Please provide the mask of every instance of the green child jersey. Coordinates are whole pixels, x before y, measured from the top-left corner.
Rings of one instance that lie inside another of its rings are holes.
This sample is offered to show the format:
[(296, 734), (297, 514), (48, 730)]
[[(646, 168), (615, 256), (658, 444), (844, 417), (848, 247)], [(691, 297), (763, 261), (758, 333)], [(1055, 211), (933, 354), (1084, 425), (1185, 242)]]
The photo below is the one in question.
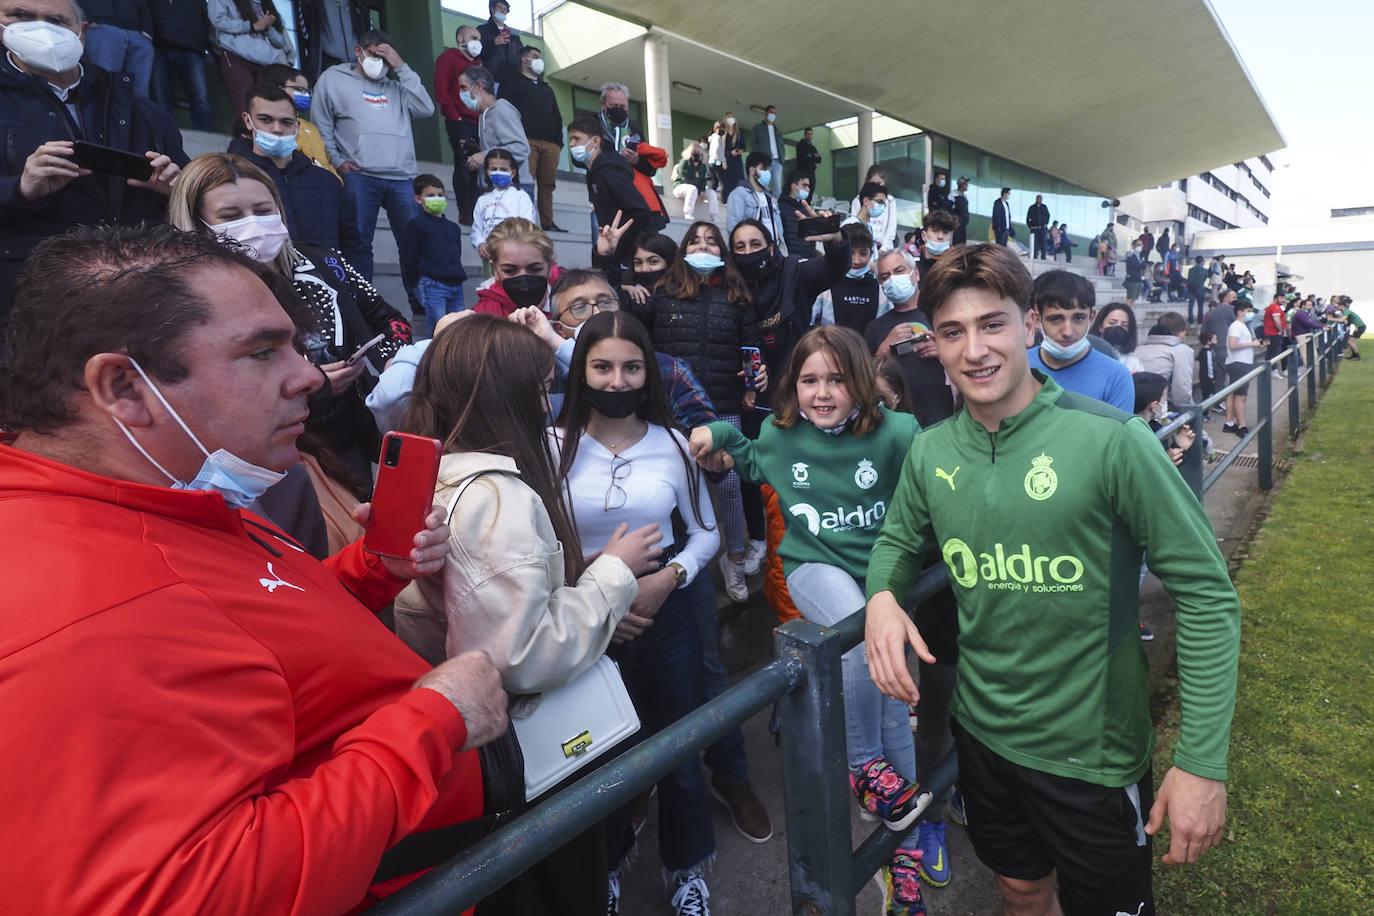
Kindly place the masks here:
[(1223, 780), (1235, 694), (1240, 625), (1239, 604), (1208, 519), (1144, 421), (1097, 401), (1067, 391), (1037, 372), (1042, 387), (1028, 407), (991, 433), (964, 410), (915, 438), (870, 561), (866, 586), (869, 597), (886, 590), (903, 599), (920, 573), (920, 559), (933, 547), (943, 555), (958, 605), (959, 647), (954, 713), (962, 726), (994, 752), (1021, 766), (1110, 787), (1126, 786), (1144, 775), (1152, 749), (1147, 659), (1138, 634), (1138, 575), (1143, 553), (1176, 602), (1182, 725), (1173, 763), (1194, 775)]
[(804, 419), (785, 429), (766, 422), (757, 441), (749, 440), (727, 422), (709, 423), (715, 447), (730, 452), (740, 476), (746, 481), (773, 486), (788, 524), (778, 552), (789, 575), (799, 564), (811, 562), (836, 565), (862, 583), (868, 565), (869, 553), (886, 514), (899, 479), (904, 458), (919, 428), (914, 416), (884, 410), (884, 420), (876, 429), (858, 437), (847, 431), (836, 435), (826, 434)]
[(1362, 331), (1367, 327), (1362, 318), (1352, 309), (1346, 308), (1341, 314), (1351, 326), (1358, 330)]

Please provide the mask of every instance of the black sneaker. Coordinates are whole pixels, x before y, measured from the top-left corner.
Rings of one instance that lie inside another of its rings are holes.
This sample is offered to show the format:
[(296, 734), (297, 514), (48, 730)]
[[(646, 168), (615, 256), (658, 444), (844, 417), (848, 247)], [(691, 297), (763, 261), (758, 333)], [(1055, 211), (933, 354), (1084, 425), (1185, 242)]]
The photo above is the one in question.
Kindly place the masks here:
[(1248, 426), (1243, 426), (1243, 425), (1231, 430), (1237, 435), (1243, 437), (1249, 434), (1251, 430)]
[(1222, 432), (1237, 433), (1240, 428), (1236, 424), (1228, 423), (1223, 423)]
[(566, 230), (553, 223), (549, 223), (541, 228), (546, 232), (551, 232), (566, 233)]

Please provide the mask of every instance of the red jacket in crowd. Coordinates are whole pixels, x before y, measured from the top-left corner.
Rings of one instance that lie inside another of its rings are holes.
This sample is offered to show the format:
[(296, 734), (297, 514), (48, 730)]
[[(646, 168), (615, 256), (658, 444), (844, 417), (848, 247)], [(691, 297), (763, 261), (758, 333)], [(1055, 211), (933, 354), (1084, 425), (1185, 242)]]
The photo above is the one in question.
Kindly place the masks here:
[(475, 818), (482, 813), (480, 765), (475, 752), (455, 752), (467, 740), (464, 719), (441, 694), (411, 685), (430, 668), (374, 617), (405, 585), (355, 542), (321, 565), (252, 513), (229, 510), (218, 493), (169, 489), (101, 477), (0, 444), (0, 531), (5, 531), (5, 599), (0, 609), (0, 876), (6, 913), (336, 914), (358, 908), (378, 894), (368, 888), (383, 852), (409, 833)]
[(459, 78), (464, 71), (473, 65), (480, 65), (480, 61), (470, 57), (460, 48), (448, 48), (436, 58), (434, 77), (435, 95), (444, 118), (449, 121), (465, 120), (476, 126), (479, 116), (479, 112), (463, 104), (460, 98)]
[(1271, 301), (1265, 310), (1263, 330), (1266, 337), (1282, 336), (1286, 337), (1288, 332), (1285, 306), (1277, 301)]

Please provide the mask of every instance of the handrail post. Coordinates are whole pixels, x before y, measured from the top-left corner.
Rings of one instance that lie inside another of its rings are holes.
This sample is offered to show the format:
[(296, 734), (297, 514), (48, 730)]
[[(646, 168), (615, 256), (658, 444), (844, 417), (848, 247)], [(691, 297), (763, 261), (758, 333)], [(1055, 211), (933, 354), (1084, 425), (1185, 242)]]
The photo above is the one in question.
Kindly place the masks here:
[(1306, 344), (1308, 370), (1307, 375), (1308, 411), (1315, 409), (1317, 400), (1316, 334), (1309, 334)]
[(807, 681), (779, 699), (782, 770), (786, 818), (792, 913), (807, 916), (855, 916), (855, 900), (849, 893), (852, 872), (849, 792), (842, 685), (840, 639), (836, 631), (798, 618), (775, 631), (776, 654), (794, 654), (807, 666)]
[(1329, 351), (1327, 333), (1327, 329), (1323, 329), (1321, 333), (1321, 342), (1319, 350), (1319, 356), (1317, 364), (1318, 368), (1318, 379), (1320, 386), (1324, 389), (1327, 384), (1327, 358)]
[(1272, 488), (1273, 454), (1273, 411), (1271, 366), (1267, 363), (1257, 377), (1259, 398), (1257, 424), (1260, 428), (1258, 436), (1258, 481), (1260, 489), (1267, 491)]
[(1300, 394), (1298, 388), (1298, 382), (1300, 358), (1297, 344), (1295, 342), (1289, 350), (1286, 362), (1289, 387), (1289, 436), (1293, 439), (1297, 438), (1301, 421)]

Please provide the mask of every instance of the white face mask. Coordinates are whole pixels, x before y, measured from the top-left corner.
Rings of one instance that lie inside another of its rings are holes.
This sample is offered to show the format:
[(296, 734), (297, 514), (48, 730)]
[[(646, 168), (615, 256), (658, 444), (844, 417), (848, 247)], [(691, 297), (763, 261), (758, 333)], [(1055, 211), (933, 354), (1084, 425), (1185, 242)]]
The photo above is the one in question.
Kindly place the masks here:
[(480, 57), (483, 49), (483, 46), (480, 40), (473, 39), (469, 41), (463, 46), (469, 57), (474, 58)]
[(4, 46), (21, 62), (42, 72), (56, 74), (69, 71), (77, 67), (85, 47), (79, 36), (67, 28), (43, 21), (21, 21), (4, 26), (2, 38)]
[(734, 126), (736, 123), (736, 119), (733, 117), (729, 117), (725, 119), (728, 126)]
[(271, 487), (286, 476), (285, 472), (277, 472), (254, 465), (222, 448), (211, 454), (189, 428), (137, 362), (130, 357), (131, 365), (152, 391), (158, 400), (206, 458), (199, 471), (189, 483), (179, 480), (151, 456), (117, 417), (113, 419), (134, 447), (169, 480), (173, 489), (218, 491), (231, 508), (243, 509), (248, 507)]
[(385, 74), (387, 67), (386, 61), (377, 57), (364, 57), (361, 62), (361, 66), (364, 74), (367, 78), (374, 80), (378, 80)]
[(536, 59), (532, 59), (529, 64), (531, 72), (532, 72), (537, 76), (543, 75), (545, 68), (545, 64), (542, 58), (538, 58)]
[(254, 258), (261, 263), (267, 263), (276, 258), (289, 236), (289, 232), (283, 223), (280, 214), (271, 214), (262, 216), (252, 215), (216, 225), (205, 224), (223, 238), (231, 239), (248, 249)]

